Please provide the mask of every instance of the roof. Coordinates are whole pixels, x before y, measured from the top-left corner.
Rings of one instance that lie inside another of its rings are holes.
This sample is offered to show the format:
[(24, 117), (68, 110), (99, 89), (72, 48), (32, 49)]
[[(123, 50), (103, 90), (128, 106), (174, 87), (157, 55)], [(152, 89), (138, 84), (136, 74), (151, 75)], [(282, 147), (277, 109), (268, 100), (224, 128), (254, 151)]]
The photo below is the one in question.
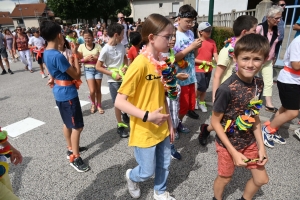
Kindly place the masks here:
[[(47, 8), (45, 3), (35, 3), (33, 4), (16, 4), (15, 8), (14, 9), (11, 14), (11, 17), (14, 18), (23, 16), (24, 17), (31, 17), (42, 16), (42, 15), (46, 9)], [(48, 15), (50, 16), (54, 16), (53, 12), (49, 12), (48, 10)]]
[(13, 20), (14, 19), (10, 18), (10, 12), (0, 12), (0, 24), (3, 25), (13, 25)]

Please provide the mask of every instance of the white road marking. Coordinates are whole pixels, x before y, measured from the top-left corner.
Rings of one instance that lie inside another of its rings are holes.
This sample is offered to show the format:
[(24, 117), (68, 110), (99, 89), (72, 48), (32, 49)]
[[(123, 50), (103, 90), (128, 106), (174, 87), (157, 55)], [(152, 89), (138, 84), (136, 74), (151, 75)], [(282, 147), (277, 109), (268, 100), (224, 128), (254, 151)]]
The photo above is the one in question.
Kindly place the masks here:
[(8, 135), (11, 137), (16, 137), (31, 130), (40, 126), (46, 123), (41, 121), (40, 121), (30, 117), (27, 118), (20, 121), (7, 126), (2, 128), (2, 129), (7, 131)]

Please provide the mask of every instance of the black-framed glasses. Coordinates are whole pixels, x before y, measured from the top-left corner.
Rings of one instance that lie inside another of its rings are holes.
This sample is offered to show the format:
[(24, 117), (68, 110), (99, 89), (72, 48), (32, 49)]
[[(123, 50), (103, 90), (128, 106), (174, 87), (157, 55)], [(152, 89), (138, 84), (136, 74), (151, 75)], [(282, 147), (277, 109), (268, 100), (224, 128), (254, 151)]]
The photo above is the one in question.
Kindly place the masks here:
[(174, 38), (175, 40), (175, 35), (163, 36), (164, 35), (155, 34), (154, 35), (163, 37), (166, 38), (170, 43)]
[(282, 19), (282, 17), (275, 17), (277, 18), (273, 17), (273, 19), (275, 19), (277, 21)]
[(280, 4), (281, 8), (282, 7), (286, 6), (286, 4)]

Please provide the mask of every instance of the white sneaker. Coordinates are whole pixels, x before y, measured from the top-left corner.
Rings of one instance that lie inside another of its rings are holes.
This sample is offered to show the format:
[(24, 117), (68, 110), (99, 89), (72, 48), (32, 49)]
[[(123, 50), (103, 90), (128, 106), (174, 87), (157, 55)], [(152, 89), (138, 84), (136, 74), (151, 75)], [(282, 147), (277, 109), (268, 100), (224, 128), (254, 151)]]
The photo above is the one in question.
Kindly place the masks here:
[(196, 97), (195, 106), (195, 110), (198, 110), (199, 109), (198, 104), (198, 99)]
[(127, 181), (128, 187), (129, 192), (133, 199), (134, 198), (139, 198), (141, 196), (141, 192), (139, 187), (138, 184), (139, 183), (136, 183), (130, 180), (129, 175), (132, 169), (128, 169), (126, 172), (126, 175), (125, 176)]
[(176, 200), (174, 197), (170, 196), (169, 192), (165, 191), (164, 193), (159, 195), (155, 193), (157, 192), (155, 190), (154, 192), (154, 196), (153, 196), (155, 200)]
[(204, 103), (200, 103), (199, 101), (199, 107), (202, 112), (207, 112), (207, 108), (205, 102)]
[(45, 78), (48, 77), (44, 75), (46, 74), (41, 74), (42, 76), (42, 78)]
[(298, 130), (297, 128), (294, 132), (298, 137), (300, 140), (300, 127)]

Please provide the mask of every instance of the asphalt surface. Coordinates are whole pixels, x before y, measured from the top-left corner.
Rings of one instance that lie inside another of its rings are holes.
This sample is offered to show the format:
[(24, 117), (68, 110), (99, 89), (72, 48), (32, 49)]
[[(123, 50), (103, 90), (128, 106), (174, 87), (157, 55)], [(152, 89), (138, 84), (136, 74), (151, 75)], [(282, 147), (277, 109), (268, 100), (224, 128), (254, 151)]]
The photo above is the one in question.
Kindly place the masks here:
[[(48, 199), (59, 200), (66, 199), (87, 200), (132, 199), (129, 194), (124, 176), (127, 169), (135, 167), (136, 163), (133, 152), (133, 148), (127, 146), (128, 139), (121, 139), (116, 132), (116, 121), (114, 115), (113, 105), (109, 94), (104, 95), (102, 104), (106, 114), (90, 114), (90, 104), (82, 107), (85, 125), (81, 138), (81, 145), (90, 148), (82, 156), (92, 169), (85, 173), (79, 173), (72, 168), (66, 158), (66, 144), (62, 132), (62, 121), (58, 111), (55, 107), (55, 101), (51, 90), (46, 84), (48, 79), (42, 79), (36, 62), (33, 63), (35, 73), (24, 72), (24, 64), (12, 62), (11, 67), (15, 74), (0, 76), (0, 109), (1, 113), (0, 124), (3, 127), (29, 117), (45, 122), (45, 124), (23, 134), (16, 138), (10, 138), (10, 142), (21, 151), (24, 159), (21, 165), (11, 167), (9, 172), (15, 193), (23, 200), (44, 200)], [(175, 145), (182, 155), (182, 161), (172, 160), (167, 188), (177, 200), (200, 200), (213, 199), (213, 183), (217, 173), (217, 156), (215, 152), (214, 138), (215, 133), (211, 134), (207, 147), (200, 147), (197, 139), (200, 124), (208, 120), (210, 112), (202, 113), (198, 109), (197, 113), (200, 114), (200, 120), (185, 118), (184, 124), (193, 131), (188, 134), (181, 134)], [(295, 200), (300, 199), (300, 141), (290, 129), (282, 128), (279, 133), (287, 140), (287, 145), (276, 144), (274, 149), (267, 149), (269, 158), (266, 168), (270, 178), (270, 182), (259, 190), (254, 199), (261, 200)], [(236, 199), (241, 197), (246, 182), (251, 176), (250, 172), (241, 168), (237, 168), (231, 181), (225, 190), (224, 199)], [(142, 195), (139, 199), (153, 199), (153, 178), (140, 184)], [(82, 76), (83, 83), (79, 91), (79, 99), (88, 101), (88, 87)], [(274, 106), (281, 106), (276, 85), (274, 85)], [(273, 115), (262, 110), (261, 115), (264, 120)], [(211, 99), (211, 88), (208, 89), (207, 102)], [(105, 77), (102, 85), (107, 86)], [(297, 124), (298, 120), (294, 119), (292, 123)]]

